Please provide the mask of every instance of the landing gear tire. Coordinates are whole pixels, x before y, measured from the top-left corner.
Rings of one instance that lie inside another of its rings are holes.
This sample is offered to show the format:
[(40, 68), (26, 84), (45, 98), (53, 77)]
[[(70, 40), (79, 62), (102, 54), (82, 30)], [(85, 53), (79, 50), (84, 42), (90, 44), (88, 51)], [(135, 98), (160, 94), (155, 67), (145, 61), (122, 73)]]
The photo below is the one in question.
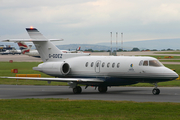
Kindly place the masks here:
[(152, 91), (153, 94), (155, 95), (159, 95), (160, 91), (158, 88), (154, 88)]
[(80, 94), (82, 92), (82, 88), (79, 86), (75, 86), (77, 87), (73, 88), (73, 93), (76, 94)]
[(107, 91), (107, 86), (99, 86), (98, 89), (99, 92), (102, 93), (106, 93)]

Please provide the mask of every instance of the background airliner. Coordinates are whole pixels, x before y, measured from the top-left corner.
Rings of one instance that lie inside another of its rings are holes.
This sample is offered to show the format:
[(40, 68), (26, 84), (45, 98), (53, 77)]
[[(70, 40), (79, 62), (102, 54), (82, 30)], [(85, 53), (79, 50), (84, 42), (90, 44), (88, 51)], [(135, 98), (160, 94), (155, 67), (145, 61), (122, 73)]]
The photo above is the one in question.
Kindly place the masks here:
[[(106, 92), (108, 87), (111, 86), (129, 85), (134, 84), (141, 82), (151, 83), (155, 85), (155, 87), (152, 91), (153, 95), (157, 95), (161, 92), (157, 87), (157, 83), (160, 82), (169, 81), (178, 78), (178, 74), (166, 67), (162, 64), (156, 59), (152, 57), (146, 57), (124, 56), (89, 56), (89, 54), (83, 54), (73, 53), (65, 54), (60, 50), (40, 33), (36, 28), (26, 28), (27, 31), (31, 39), (24, 39), (23, 42), (27, 42), (32, 41), (39, 53), (44, 63), (39, 64), (38, 66), (33, 68), (33, 69), (55, 77), (56, 78), (35, 78), (13, 77), (2, 77), (5, 78), (11, 78), (22, 79), (37, 80), (48, 81), (49, 84), (52, 81), (56, 81), (67, 82), (73, 90), (75, 94), (82, 92), (82, 88), (77, 85), (86, 85), (85, 90), (89, 86), (93, 86), (98, 87), (99, 92), (102, 93)], [(15, 40), (12, 39), (3, 41), (10, 41), (14, 42), (21, 41), (23, 40)]]

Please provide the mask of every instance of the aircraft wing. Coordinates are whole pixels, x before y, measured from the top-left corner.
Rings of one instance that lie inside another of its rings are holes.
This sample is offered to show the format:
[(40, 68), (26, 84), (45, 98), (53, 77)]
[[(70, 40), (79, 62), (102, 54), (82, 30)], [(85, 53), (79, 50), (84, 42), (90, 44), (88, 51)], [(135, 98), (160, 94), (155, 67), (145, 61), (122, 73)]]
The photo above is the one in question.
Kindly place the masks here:
[(3, 78), (16, 79), (20, 80), (21, 79), (28, 80), (32, 80), (45, 81), (49, 81), (64, 82), (103, 82), (105, 81), (95, 78), (43, 78), (29, 77), (0, 77)]
[(63, 39), (7, 39), (5, 40), (0, 41), (3, 42), (27, 42), (40, 41), (63, 41)]

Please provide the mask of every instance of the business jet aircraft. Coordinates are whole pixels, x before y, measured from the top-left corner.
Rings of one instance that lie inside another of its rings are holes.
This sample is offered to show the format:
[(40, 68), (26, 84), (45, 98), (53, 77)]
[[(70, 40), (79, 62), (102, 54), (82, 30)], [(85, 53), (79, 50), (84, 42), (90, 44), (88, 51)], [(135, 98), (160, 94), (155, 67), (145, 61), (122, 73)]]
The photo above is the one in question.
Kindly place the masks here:
[[(33, 80), (37, 80), (48, 81), (49, 84), (52, 81), (68, 82), (74, 93), (77, 94), (82, 92), (82, 88), (77, 85), (86, 85), (85, 90), (89, 86), (93, 86), (98, 87), (99, 93), (105, 93), (108, 86), (113, 86), (128, 85), (135, 84), (141, 82), (152, 83), (156, 86), (152, 91), (153, 95), (157, 95), (161, 92), (157, 87), (158, 82), (170, 81), (178, 78), (178, 74), (166, 67), (162, 64), (156, 59), (152, 57), (146, 57), (124, 56), (91, 56), (83, 54), (73, 53), (65, 54), (60, 50), (40, 33), (36, 28), (26, 28), (28, 33), (31, 38), (30, 40), (24, 40), (25, 42), (32, 41), (39, 53), (44, 63), (39, 64), (38, 66), (33, 68), (33, 70), (39, 71), (44, 73), (56, 77), (54, 78), (36, 78), (28, 77), (30, 78), (24, 77), (2, 77), (5, 78), (26, 79)], [(16, 40), (4, 40), (7, 41), (18, 41)]]
[[(37, 50), (32, 50), (26, 43), (19, 41), (21, 42), (17, 42), (18, 45), (22, 53), (23, 54), (34, 57), (40, 58), (40, 56)], [(60, 50), (64, 53), (82, 53), (84, 52), (80, 52), (80, 48), (82, 47), (78, 47), (76, 50), (72, 51), (64, 50)]]

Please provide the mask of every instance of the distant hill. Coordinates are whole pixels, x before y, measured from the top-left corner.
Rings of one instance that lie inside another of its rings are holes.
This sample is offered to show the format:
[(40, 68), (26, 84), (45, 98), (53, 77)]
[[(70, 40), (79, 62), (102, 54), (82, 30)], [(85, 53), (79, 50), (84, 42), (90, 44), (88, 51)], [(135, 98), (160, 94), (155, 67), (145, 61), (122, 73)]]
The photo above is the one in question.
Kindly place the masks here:
[[(147, 49), (151, 49), (149, 50), (155, 49), (160, 50), (164, 49), (168, 49), (168, 48), (176, 50), (176, 49), (180, 49), (180, 38), (176, 38), (178, 39), (162, 39), (152, 40), (140, 41), (136, 41), (124, 42), (123, 45), (124, 50), (131, 50), (135, 47), (139, 48), (140, 50)], [(110, 41), (109, 43), (105, 42), (107, 43), (88, 44), (73, 44), (61, 45), (57, 45), (58, 48), (62, 50), (74, 50), (80, 46), (81, 46), (81, 50), (89, 49), (98, 50), (110, 50), (111, 48)], [(13, 46), (17, 49), (19, 49), (18, 45), (16, 43), (0, 42), (0, 45), (9, 45)], [(116, 48), (116, 44), (114, 42), (112, 46), (113, 50), (117, 49)], [(117, 48), (119, 49), (121, 48), (120, 43), (119, 43)]]
[[(180, 49), (180, 38), (176, 38), (178, 39), (162, 39), (152, 40), (140, 41), (136, 41), (124, 42), (123, 45), (125, 49), (129, 49), (132, 48), (137, 47), (142, 50), (143, 49), (155, 49), (159, 50), (166, 49), (170, 48), (176, 50), (176, 49)], [(98, 43), (98, 45), (103, 45), (108, 46), (111, 44), (109, 43)], [(115, 46), (115, 43), (112, 45)], [(119, 45), (120, 47), (120, 42)]]
[(91, 49), (96, 50), (110, 50), (110, 47), (102, 45), (90, 44), (70, 44), (66, 45), (57, 45), (58, 48), (62, 50), (74, 50), (79, 47), (81, 47), (81, 50)]

